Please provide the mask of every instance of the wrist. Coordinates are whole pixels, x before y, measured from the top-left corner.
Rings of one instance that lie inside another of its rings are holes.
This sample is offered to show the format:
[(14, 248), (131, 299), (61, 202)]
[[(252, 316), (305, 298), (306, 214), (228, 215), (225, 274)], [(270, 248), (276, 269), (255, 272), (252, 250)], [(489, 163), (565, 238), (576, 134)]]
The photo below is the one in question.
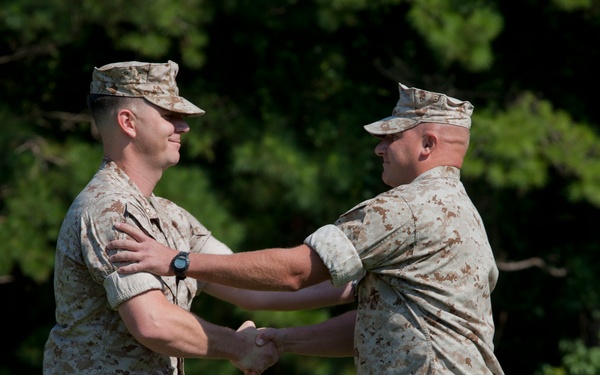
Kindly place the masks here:
[(280, 354), (293, 352), (293, 347), (292, 349), (293, 343), (291, 346), (288, 340), (288, 336), (293, 328), (281, 328), (275, 329), (277, 333), (274, 340), (273, 340), (276, 346), (278, 351)]
[(180, 251), (172, 260), (171, 263), (171, 267), (178, 280), (182, 280), (186, 278), (186, 272), (189, 268), (190, 262), (189, 256), (189, 252)]

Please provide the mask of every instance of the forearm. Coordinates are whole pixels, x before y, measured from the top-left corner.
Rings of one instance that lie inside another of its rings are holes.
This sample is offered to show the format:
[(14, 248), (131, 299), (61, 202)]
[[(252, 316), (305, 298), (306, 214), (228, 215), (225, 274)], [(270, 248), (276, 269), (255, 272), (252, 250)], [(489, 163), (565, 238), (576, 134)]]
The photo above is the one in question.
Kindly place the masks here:
[(151, 350), (175, 357), (187, 357), (225, 359), (236, 361), (243, 355), (243, 349), (250, 346), (248, 342), (244, 343), (237, 341), (239, 338), (233, 329), (212, 324), (177, 306), (172, 304), (165, 300), (160, 291), (149, 291), (146, 295), (135, 297), (119, 306), (119, 312), (129, 331), (138, 341)]
[[(221, 254), (191, 253), (189, 256), (190, 264), (185, 276), (208, 282), (221, 284), (242, 289), (284, 291), (295, 291), (330, 279), (329, 271), (317, 253), (305, 244), (288, 249), (277, 248), (231, 254)], [(136, 241), (124, 239), (117, 239), (110, 242), (107, 246), (107, 250), (117, 250), (111, 254), (110, 261), (117, 265), (119, 273), (127, 274), (143, 271), (147, 271), (158, 275), (167, 276), (174, 276), (174, 271), (170, 265), (177, 252), (159, 243), (146, 235), (138, 228), (122, 223), (116, 223), (115, 227), (133, 237)]]
[(247, 310), (271, 310), (284, 311), (303, 310), (319, 308), (338, 305), (353, 302), (355, 299), (353, 289), (351, 283), (341, 287), (334, 287), (330, 281), (325, 281), (318, 284), (293, 292), (265, 291), (256, 291), (234, 288), (214, 283), (209, 283), (203, 291), (204, 292), (221, 300), (229, 302)]
[(186, 274), (191, 277), (208, 282), (221, 284), (243, 289), (285, 291), (295, 291), (320, 282), (329, 279), (329, 272), (317, 254), (305, 244), (291, 249), (269, 249), (257, 251), (245, 252), (228, 255), (196, 254), (190, 254), (190, 267)]
[(307, 326), (290, 327), (278, 329), (273, 339), (280, 352), (301, 355), (331, 357), (348, 357), (353, 356), (353, 352), (354, 330), (356, 318), (356, 311), (353, 310), (318, 324)]
[(166, 323), (168, 328), (164, 330), (170, 333), (167, 337), (161, 336), (153, 337), (152, 344), (156, 348), (150, 348), (156, 351), (159, 351), (172, 356), (217, 359), (226, 359), (232, 361), (237, 361), (244, 356), (241, 348), (248, 347), (249, 343), (240, 342), (234, 330), (229, 328), (216, 325), (206, 321), (201, 318), (189, 313), (181, 320), (172, 315), (167, 319)]
[[(328, 279), (329, 274), (319, 257), (308, 248), (297, 247), (292, 249), (271, 249), (231, 254), (221, 254), (189, 253), (189, 267), (185, 272), (185, 276), (206, 282), (219, 284), (242, 289), (281, 291), (291, 291), (300, 289)], [(174, 270), (171, 264), (178, 252), (154, 241), (148, 241), (151, 245), (147, 248), (132, 241), (122, 240), (115, 240), (110, 243), (110, 249), (121, 249), (110, 255), (110, 261), (118, 267), (118, 271), (123, 274), (130, 274), (142, 271), (146, 271), (163, 276), (174, 276)], [(319, 264), (323, 272), (314, 272), (318, 269)]]
[(305, 288), (294, 292), (273, 292), (255, 291), (254, 294), (260, 294), (255, 299), (251, 300), (248, 309), (253, 310), (269, 310), (288, 311), (313, 309), (349, 303), (355, 300), (351, 283), (336, 289), (329, 280)]

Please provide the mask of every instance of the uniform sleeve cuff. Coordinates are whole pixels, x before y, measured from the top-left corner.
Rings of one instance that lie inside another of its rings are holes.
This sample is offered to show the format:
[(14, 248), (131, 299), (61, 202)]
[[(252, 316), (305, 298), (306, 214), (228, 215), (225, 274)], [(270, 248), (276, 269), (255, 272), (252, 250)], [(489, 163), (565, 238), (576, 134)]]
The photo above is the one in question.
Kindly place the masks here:
[(140, 272), (128, 275), (124, 274), (119, 274), (118, 272), (114, 272), (106, 277), (103, 284), (107, 294), (107, 298), (110, 305), (114, 310), (123, 302), (137, 295), (149, 290), (158, 289), (162, 289), (162, 284), (160, 279), (156, 276), (152, 274), (144, 272)]
[(334, 225), (330, 224), (320, 228), (305, 239), (304, 243), (317, 252), (325, 265), (329, 270), (333, 285), (337, 287), (344, 285), (351, 281), (360, 279), (367, 273), (364, 269), (360, 258), (353, 244), (341, 230)]

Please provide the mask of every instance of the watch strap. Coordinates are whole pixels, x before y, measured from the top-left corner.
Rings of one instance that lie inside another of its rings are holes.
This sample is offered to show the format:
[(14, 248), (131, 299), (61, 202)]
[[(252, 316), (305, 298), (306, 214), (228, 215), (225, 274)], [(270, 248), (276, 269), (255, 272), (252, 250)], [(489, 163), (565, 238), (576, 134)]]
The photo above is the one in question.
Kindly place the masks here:
[[(186, 278), (185, 272), (189, 267), (189, 253), (187, 252), (181, 251), (174, 257), (171, 264), (173, 268), (175, 274), (177, 278), (177, 280), (182, 280)], [(176, 261), (180, 259), (184, 259), (185, 263), (185, 267), (181, 268), (176, 266)]]

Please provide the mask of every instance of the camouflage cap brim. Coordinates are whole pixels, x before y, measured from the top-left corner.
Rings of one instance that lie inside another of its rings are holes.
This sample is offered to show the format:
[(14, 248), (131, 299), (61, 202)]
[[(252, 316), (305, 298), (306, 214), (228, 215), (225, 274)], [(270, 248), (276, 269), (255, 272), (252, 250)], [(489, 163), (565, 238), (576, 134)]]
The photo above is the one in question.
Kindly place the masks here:
[(390, 116), (380, 120), (364, 126), (365, 130), (374, 135), (379, 136), (397, 133), (410, 129), (422, 123), (434, 123), (451, 125), (464, 127), (469, 129), (471, 125), (471, 117), (473, 110), (473, 105), (467, 101), (462, 101), (444, 94), (422, 90), (415, 88), (411, 88), (399, 83), (399, 89), (400, 97)]
[(171, 96), (159, 97), (155, 96), (153, 97), (146, 97), (144, 98), (153, 104), (176, 113), (179, 113), (188, 117), (194, 117), (201, 116), (206, 113), (204, 110), (191, 103), (191, 102), (184, 98), (179, 96)]
[(395, 116), (391, 116), (380, 120), (364, 126), (364, 129), (368, 132), (373, 135), (379, 136), (398, 133), (407, 130), (416, 126), (420, 123), (413, 119), (404, 118)]
[(168, 110), (187, 116), (201, 116), (206, 112), (179, 95), (179, 90), (175, 79), (179, 68), (177, 63), (170, 60), (166, 63), (152, 63), (133, 61), (109, 64), (99, 68), (95, 68), (90, 86), (90, 93), (93, 94), (144, 98), (151, 103)]

